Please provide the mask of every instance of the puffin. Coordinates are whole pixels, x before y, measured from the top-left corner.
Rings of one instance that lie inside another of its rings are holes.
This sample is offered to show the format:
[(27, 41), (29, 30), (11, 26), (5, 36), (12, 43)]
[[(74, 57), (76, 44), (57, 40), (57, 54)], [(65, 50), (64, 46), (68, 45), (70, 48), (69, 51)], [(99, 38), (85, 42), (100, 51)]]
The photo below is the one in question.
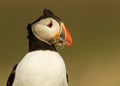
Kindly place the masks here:
[(66, 68), (65, 63), (62, 57), (57, 51), (56, 47), (72, 46), (72, 38), (70, 33), (66, 26), (64, 24), (62, 20), (58, 17), (51, 11), (49, 9), (45, 9), (44, 8), (43, 13), (38, 19), (31, 23), (27, 25), (28, 34), (27, 37), (29, 41), (29, 46), (28, 53), (24, 56), (20, 62), (13, 67), (12, 71), (9, 76), (7, 82), (6, 86), (68, 86), (68, 75), (66, 71)]

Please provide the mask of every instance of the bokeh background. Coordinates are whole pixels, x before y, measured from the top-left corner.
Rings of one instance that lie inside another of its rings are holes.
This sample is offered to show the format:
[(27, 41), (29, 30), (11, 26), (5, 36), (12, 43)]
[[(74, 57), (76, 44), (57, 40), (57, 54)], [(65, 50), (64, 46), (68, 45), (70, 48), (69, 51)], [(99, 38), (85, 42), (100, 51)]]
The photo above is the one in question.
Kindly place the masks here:
[(69, 29), (72, 35), (73, 41), (73, 46), (71, 47), (67, 47), (63, 49), (59, 48), (58, 50), (63, 57), (65, 61), (69, 75), (70, 86), (120, 86), (120, 0), (0, 0), (0, 86), (5, 86), (7, 78), (9, 75), (11, 71), (13, 66), (21, 60), (23, 56), (27, 53), (28, 49), (28, 41), (26, 37), (27, 36), (27, 32), (26, 28), (27, 24), (32, 22), (37, 19), (41, 14), (42, 16), (42, 10), (45, 8), (51, 9), (53, 12), (63, 20), (65, 24)]

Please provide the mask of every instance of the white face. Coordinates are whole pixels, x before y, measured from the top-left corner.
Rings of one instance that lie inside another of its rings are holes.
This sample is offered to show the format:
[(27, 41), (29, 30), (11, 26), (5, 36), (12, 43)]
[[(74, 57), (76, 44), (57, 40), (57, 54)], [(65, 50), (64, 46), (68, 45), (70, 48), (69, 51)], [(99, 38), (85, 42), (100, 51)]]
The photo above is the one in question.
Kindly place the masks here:
[(52, 18), (47, 18), (43, 19), (36, 23), (32, 25), (32, 30), (34, 35), (39, 39), (49, 44), (49, 42), (47, 41), (52, 40), (53, 40), (56, 35), (60, 33), (61, 29), (60, 26), (56, 20)]

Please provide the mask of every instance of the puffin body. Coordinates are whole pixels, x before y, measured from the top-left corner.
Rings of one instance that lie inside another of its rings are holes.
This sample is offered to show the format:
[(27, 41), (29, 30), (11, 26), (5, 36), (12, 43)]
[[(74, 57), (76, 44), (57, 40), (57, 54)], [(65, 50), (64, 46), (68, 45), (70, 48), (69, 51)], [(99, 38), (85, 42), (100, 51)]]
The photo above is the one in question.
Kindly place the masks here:
[(55, 48), (55, 45), (60, 46), (71, 46), (72, 44), (72, 39), (70, 34), (68, 30), (63, 23), (60, 18), (59, 18), (53, 14), (50, 10), (46, 9), (45, 9), (43, 13), (44, 13), (41, 17), (32, 23), (28, 25), (27, 29), (28, 29), (29, 48), (29, 51), (17, 65), (15, 65), (8, 79), (7, 84), (6, 86), (68, 86), (68, 76), (67, 76), (65, 64), (62, 58)]

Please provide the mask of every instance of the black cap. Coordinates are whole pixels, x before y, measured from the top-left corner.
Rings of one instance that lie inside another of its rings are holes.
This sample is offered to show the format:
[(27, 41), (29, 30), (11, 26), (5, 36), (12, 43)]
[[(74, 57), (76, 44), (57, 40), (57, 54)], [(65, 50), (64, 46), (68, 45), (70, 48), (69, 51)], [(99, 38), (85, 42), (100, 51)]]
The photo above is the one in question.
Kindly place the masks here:
[(62, 21), (60, 18), (53, 14), (53, 12), (48, 9), (45, 8), (43, 11), (43, 15), (41, 16), (36, 20), (31, 24), (33, 24), (41, 20), (42, 19), (48, 18), (52, 18), (59, 22), (63, 22)]

